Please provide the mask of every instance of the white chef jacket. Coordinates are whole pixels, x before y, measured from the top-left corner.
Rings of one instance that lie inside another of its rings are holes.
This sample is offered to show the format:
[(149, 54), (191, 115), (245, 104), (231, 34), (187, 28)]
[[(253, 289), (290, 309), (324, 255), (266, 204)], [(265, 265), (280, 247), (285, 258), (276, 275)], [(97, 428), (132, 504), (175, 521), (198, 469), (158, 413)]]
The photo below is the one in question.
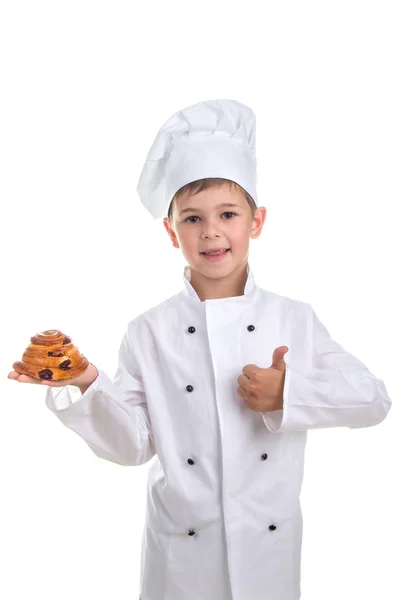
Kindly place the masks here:
[[(302, 484), (306, 438), (308, 429), (332, 427), (370, 427), (383, 421), (392, 405), (383, 382), (375, 377), (365, 365), (335, 342), (308, 303), (293, 300), (258, 287), (249, 266), (244, 295), (201, 301), (190, 283), (190, 267), (184, 269), (184, 290), (130, 321), (120, 345), (118, 370), (112, 381), (102, 369), (94, 383), (74, 402), (71, 386), (46, 389), (46, 403), (62, 423), (79, 435), (98, 457), (123, 465), (140, 465), (157, 456), (148, 473), (147, 506), (142, 542), (140, 600), (299, 600), (303, 519), (299, 500)], [(238, 378), (246, 364), (269, 368), (275, 348), (284, 345), (290, 349), (284, 356), (286, 367), (282, 410), (261, 413), (249, 409), (237, 393)]]

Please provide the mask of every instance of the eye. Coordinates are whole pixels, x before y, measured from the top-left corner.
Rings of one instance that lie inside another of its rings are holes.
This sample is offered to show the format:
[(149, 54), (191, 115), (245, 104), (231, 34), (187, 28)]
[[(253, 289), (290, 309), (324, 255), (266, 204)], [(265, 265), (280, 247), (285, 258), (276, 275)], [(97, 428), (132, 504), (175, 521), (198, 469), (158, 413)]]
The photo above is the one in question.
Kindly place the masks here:
[[(220, 216), (229, 215), (227, 218), (229, 221), (232, 217), (233, 216), (237, 216), (237, 213), (230, 211), (226, 211)], [(197, 216), (193, 215), (191, 216), (186, 218), (184, 222), (195, 223), (198, 221), (194, 221), (191, 219), (199, 219), (199, 217)]]

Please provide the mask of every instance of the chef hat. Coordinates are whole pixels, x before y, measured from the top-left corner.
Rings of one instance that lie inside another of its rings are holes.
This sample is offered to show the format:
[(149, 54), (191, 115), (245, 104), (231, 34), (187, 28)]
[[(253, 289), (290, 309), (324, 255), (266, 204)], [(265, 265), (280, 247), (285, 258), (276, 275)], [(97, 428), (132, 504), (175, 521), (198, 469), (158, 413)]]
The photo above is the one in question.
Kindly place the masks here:
[(255, 151), (256, 119), (252, 109), (234, 100), (225, 99), (200, 102), (177, 112), (161, 127), (150, 149), (140, 176), (137, 189), (142, 203), (155, 219), (166, 217), (170, 203), (178, 190), (188, 183), (204, 178), (225, 178), (238, 183), (253, 199), (257, 205), (256, 182), (256, 162)]

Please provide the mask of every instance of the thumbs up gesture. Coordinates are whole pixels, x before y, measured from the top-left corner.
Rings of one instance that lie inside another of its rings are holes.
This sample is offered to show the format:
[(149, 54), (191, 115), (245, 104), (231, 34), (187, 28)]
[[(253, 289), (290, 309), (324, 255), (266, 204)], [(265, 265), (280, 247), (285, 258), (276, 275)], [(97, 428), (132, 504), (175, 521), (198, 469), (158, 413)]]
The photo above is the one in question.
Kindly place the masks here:
[(288, 350), (288, 346), (280, 346), (274, 350), (272, 358), (272, 363), (270, 367), (266, 368), (260, 368), (254, 364), (247, 365), (243, 368), (242, 373), (238, 378), (239, 387), (237, 389), (238, 394), (243, 398), (246, 406), (255, 411), (274, 411), (283, 409), (283, 393), (286, 367), (284, 359), (284, 355)]

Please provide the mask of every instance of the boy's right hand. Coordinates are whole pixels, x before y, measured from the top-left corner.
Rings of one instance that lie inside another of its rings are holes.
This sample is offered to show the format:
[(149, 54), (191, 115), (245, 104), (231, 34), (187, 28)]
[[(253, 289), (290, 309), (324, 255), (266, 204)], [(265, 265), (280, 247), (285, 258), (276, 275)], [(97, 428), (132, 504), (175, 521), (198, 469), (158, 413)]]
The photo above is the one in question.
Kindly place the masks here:
[(29, 383), (33, 384), (46, 385), (50, 387), (62, 387), (68, 385), (72, 385), (78, 387), (81, 391), (86, 389), (98, 378), (98, 370), (93, 364), (89, 363), (87, 369), (77, 377), (60, 381), (44, 380), (39, 380), (19, 373), (15, 371), (11, 371), (8, 375), (8, 379), (15, 380), (22, 383)]

